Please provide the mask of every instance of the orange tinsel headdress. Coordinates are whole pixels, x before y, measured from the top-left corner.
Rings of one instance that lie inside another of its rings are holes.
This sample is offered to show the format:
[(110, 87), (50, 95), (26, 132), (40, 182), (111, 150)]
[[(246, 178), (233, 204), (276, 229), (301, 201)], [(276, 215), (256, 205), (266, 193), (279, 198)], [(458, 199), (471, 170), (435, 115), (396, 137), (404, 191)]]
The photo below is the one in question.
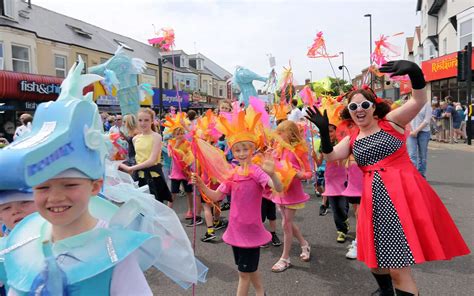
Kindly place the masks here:
[(287, 115), (289, 111), (289, 107), (288, 106), (283, 99), (279, 104), (274, 104), (274, 108), (273, 113), (274, 111), (275, 118), (277, 121), (281, 120), (285, 120), (287, 119)]
[(173, 133), (174, 129), (180, 128), (185, 129), (184, 125), (188, 125), (190, 123), (185, 112), (179, 112), (172, 116), (166, 116), (165, 121), (162, 125), (167, 128), (166, 133)]
[(261, 113), (256, 113), (251, 106), (247, 108), (247, 112), (243, 111), (238, 112), (230, 121), (226, 118), (222, 116), (218, 118), (219, 123), (217, 127), (226, 137), (228, 143), (230, 147), (239, 142), (251, 142), (257, 144), (259, 139), (259, 133), (264, 129), (258, 125), (262, 124), (260, 120)]

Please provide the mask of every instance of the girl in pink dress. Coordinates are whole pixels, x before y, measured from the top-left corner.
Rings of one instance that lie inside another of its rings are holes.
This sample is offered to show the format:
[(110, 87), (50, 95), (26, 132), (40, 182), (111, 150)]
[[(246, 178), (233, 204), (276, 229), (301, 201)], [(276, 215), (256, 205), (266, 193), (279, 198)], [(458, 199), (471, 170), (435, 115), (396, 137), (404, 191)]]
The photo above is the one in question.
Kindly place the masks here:
[(224, 242), (232, 246), (235, 262), (238, 267), (239, 279), (237, 295), (248, 295), (249, 288), (251, 282), (256, 290), (256, 295), (263, 296), (264, 292), (261, 276), (257, 270), (260, 256), (260, 246), (264, 245), (271, 241), (272, 235), (265, 229), (261, 219), (261, 207), (264, 190), (271, 187), (278, 192), (283, 191), (283, 186), (275, 172), (274, 162), (270, 155), (266, 155), (261, 167), (250, 163), (255, 149), (255, 142), (245, 141), (229, 142), (233, 154), (239, 164), (230, 180), (219, 185), (218, 190), (212, 190), (205, 185), (201, 178), (193, 174), (192, 180), (206, 196), (216, 201), (222, 200), (226, 195), (231, 194), (232, 198), (232, 206), (230, 207), (229, 224), (222, 238)]
[(296, 123), (286, 120), (279, 124), (276, 131), (285, 142), (295, 148), (293, 149), (283, 148), (279, 159), (287, 159), (297, 172), (287, 191), (281, 194), (273, 194), (272, 197), (273, 202), (278, 205), (282, 215), (282, 225), (284, 236), (283, 252), (281, 257), (272, 267), (272, 272), (283, 272), (291, 266), (289, 255), (293, 238), (294, 235), (299, 241), (302, 251), (300, 255), (300, 259), (306, 262), (310, 260), (310, 246), (301, 233), (299, 227), (295, 224), (294, 219), (297, 210), (304, 208), (305, 203), (310, 197), (304, 192), (301, 180), (310, 179), (312, 174), (309, 164), (307, 147), (298, 129)]

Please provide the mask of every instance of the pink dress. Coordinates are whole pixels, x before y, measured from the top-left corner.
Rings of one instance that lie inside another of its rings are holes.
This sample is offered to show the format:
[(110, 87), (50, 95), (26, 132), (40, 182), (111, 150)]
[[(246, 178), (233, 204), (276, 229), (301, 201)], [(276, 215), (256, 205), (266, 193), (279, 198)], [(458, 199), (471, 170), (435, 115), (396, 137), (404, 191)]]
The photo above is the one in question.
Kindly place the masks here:
[(326, 167), (324, 175), (325, 181), (325, 191), (321, 194), (324, 196), (341, 196), (345, 188), (345, 183), (347, 179), (347, 174), (345, 166), (336, 161), (337, 162), (330, 162), (326, 162)]
[(168, 151), (170, 152), (172, 162), (171, 165), (171, 172), (169, 177), (170, 179), (179, 180), (187, 180), (187, 178), (183, 171), (178, 159), (177, 158), (176, 153), (171, 149), (173, 149), (170, 144), (168, 147)]
[[(293, 205), (303, 203), (309, 200), (309, 195), (305, 193), (301, 180), (295, 177), (294, 177), (288, 188), (287, 192), (277, 193), (273, 193), (271, 199), (275, 204), (284, 205)], [(298, 171), (305, 170), (305, 169), (301, 167), (300, 163), (294, 153), (290, 151), (285, 149), (282, 154), (282, 159), (288, 158), (293, 167)]]
[(351, 164), (347, 169), (347, 187), (342, 193), (343, 196), (352, 197), (361, 197), (362, 195), (363, 181), (363, 173), (361, 169), (359, 168), (357, 164)]
[(230, 181), (220, 184), (217, 191), (227, 194), (231, 194), (232, 198), (232, 206), (230, 207), (229, 224), (222, 238), (224, 242), (232, 246), (244, 248), (254, 248), (259, 247), (271, 241), (271, 234), (264, 228), (261, 217), (261, 212), (262, 196), (265, 188), (267, 188), (270, 178), (258, 165), (251, 165), (249, 168), (249, 174), (245, 176), (235, 173)]

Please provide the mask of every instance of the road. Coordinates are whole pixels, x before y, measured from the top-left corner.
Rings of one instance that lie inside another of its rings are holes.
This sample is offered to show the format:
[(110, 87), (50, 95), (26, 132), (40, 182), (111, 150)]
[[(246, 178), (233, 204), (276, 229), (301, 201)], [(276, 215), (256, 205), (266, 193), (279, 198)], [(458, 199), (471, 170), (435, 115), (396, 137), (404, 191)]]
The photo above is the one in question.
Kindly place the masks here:
[[(336, 232), (331, 212), (326, 216), (319, 216), (318, 212), (320, 200), (313, 195), (305, 208), (297, 213), (296, 221), (301, 228), (303, 235), (312, 245), (312, 259), (308, 264), (298, 260), (300, 249), (295, 239), (291, 254), (293, 267), (282, 273), (276, 274), (271, 272), (271, 267), (278, 259), (281, 254), (282, 246), (262, 249), (259, 268), (262, 274), (265, 288), (268, 295), (368, 295), (377, 288), (376, 284), (369, 271), (362, 262), (345, 259), (346, 247), (350, 242), (341, 245), (336, 242)], [(474, 184), (474, 149), (467, 146), (430, 143), (427, 178), (442, 199), (455, 221), (471, 250), (474, 250)], [(414, 273), (421, 295), (467, 295), (474, 291), (474, 265), (472, 254), (449, 261), (427, 263), (414, 267)], [(235, 295), (238, 279), (237, 271), (233, 259), (231, 247), (222, 242), (210, 243), (203, 243), (198, 239), (206, 230), (205, 225), (197, 226), (196, 254), (209, 268), (208, 281), (204, 284), (198, 285), (195, 290), (196, 295)], [(183, 290), (163, 275), (155, 270), (147, 271), (147, 278), (155, 295), (192, 295), (192, 289)], [(184, 197), (175, 203), (177, 212), (182, 218), (185, 204)], [(351, 235), (354, 235), (355, 228), (353, 214), (351, 209)], [(188, 234), (192, 240), (192, 228), (185, 227)], [(277, 233), (282, 237), (281, 226), (278, 225)], [(307, 186), (307, 191), (311, 193), (311, 186)], [(224, 232), (218, 231), (219, 237)], [(253, 289), (250, 295), (254, 295)]]

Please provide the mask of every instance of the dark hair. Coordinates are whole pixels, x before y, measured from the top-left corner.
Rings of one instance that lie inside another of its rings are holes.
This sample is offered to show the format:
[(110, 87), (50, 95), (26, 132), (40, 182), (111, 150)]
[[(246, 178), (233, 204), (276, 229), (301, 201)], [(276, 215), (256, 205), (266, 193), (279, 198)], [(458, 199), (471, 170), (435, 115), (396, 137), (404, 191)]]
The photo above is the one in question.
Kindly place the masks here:
[(187, 115), (189, 119), (190, 121), (191, 119), (191, 121), (195, 119), (197, 115), (196, 111), (193, 110), (189, 110), (187, 113)]
[[(375, 107), (374, 115), (378, 117), (380, 119), (384, 118), (391, 110), (391, 109), (390, 105), (383, 100), (380, 102), (376, 102), (376, 98), (377, 98), (375, 94), (372, 90), (368, 89), (356, 89), (358, 90), (351, 91), (347, 96), (348, 104), (350, 103), (352, 99), (356, 94), (360, 94), (364, 96), (367, 100), (373, 103)], [(341, 118), (345, 120), (347, 119), (351, 119), (350, 113), (347, 106), (345, 106), (345, 107), (341, 112)]]
[(293, 100), (292, 98), (291, 103), (295, 108), (298, 104), (298, 100), (294, 99)]

